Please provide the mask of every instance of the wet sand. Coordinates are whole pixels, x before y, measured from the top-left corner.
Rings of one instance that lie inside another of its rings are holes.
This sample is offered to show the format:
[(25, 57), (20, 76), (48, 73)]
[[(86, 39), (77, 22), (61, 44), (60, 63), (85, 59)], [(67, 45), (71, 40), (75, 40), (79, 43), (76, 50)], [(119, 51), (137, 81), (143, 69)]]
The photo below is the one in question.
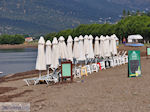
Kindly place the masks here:
[[(141, 58), (142, 70), (142, 76), (135, 78), (128, 78), (128, 71), (127, 64), (104, 70), (97, 72), (95, 72), (90, 75), (86, 77), (82, 77), (82, 79), (75, 79), (73, 83), (55, 84), (46, 85), (45, 83), (36, 85), (27, 86), (25, 82), (22, 79), (29, 77), (33, 77), (38, 76), (38, 71), (31, 73), (25, 73), (22, 75), (15, 75), (10, 77), (6, 77), (1, 81), (0, 86), (1, 91), (0, 92), (0, 102), (6, 102), (4, 101), (15, 102), (30, 102), (31, 106), (31, 112), (150, 112), (150, 74), (150, 60), (144, 56)], [(144, 54), (144, 47), (142, 51)]]

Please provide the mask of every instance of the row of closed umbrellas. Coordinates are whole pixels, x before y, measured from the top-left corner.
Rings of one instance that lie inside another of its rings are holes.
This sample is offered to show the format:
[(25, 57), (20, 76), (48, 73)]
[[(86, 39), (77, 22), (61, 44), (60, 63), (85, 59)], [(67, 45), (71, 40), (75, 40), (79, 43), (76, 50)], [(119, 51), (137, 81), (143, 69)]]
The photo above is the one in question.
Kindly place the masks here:
[[(95, 41), (93, 45), (93, 36), (91, 35), (85, 35), (84, 38), (81, 34), (79, 37), (75, 37), (74, 40), (74, 44), (71, 36), (68, 36), (67, 43), (67, 45), (66, 46), (65, 40), (63, 36), (60, 36), (57, 41), (57, 39), (58, 38), (54, 37), (52, 42), (52, 44), (50, 40), (48, 40), (45, 45), (45, 41), (43, 37), (40, 37), (38, 44), (38, 52), (36, 64), (36, 70), (46, 70), (46, 65), (50, 65), (50, 67), (55, 69), (58, 68), (59, 64), (59, 59), (64, 59), (71, 60), (72, 62), (73, 58), (76, 58), (78, 60), (86, 60), (86, 58), (90, 59), (94, 59), (94, 57), (101, 57), (105, 58), (106, 57), (110, 57), (111, 55), (115, 55), (117, 54), (117, 50), (116, 43), (117, 38), (115, 34), (114, 34), (110, 36), (100, 36), (100, 39), (97, 35), (95, 38)], [(46, 44), (46, 52), (44, 48)]]

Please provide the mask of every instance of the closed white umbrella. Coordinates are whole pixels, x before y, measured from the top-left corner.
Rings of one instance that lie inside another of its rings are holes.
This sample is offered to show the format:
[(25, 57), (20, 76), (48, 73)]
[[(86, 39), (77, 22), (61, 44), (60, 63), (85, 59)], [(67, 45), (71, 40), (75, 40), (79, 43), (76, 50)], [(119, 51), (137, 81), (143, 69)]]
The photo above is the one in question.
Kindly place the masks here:
[(73, 53), (73, 57), (77, 59), (79, 58), (79, 50), (80, 52), (79, 45), (79, 41), (78, 37), (75, 37), (74, 40)]
[(52, 57), (51, 45), (52, 45), (50, 40), (49, 39), (46, 43), (46, 65), (51, 65)]
[(112, 54), (113, 50), (113, 39), (111, 35), (109, 38), (109, 46), (110, 54)]
[(114, 34), (113, 33), (113, 37), (117, 40), (119, 41), (118, 37)]
[(54, 69), (58, 68), (59, 63), (58, 58), (59, 60), (59, 51), (58, 42), (56, 37), (54, 37), (52, 43), (52, 55), (53, 53), (52, 57), (52, 61), (51, 68)]
[(111, 36), (112, 38), (112, 47), (113, 45), (112, 50), (112, 54), (115, 55), (117, 54), (117, 49), (116, 40), (119, 39), (115, 36), (117, 35), (113, 35)]
[(49, 39), (46, 43), (46, 60), (47, 70), (47, 74), (49, 74), (49, 66), (50, 66), (52, 62), (51, 63), (52, 59), (52, 55), (51, 46), (52, 45), (50, 40)]
[(94, 51), (95, 56), (99, 56), (100, 54), (100, 48), (99, 45), (100, 47), (99, 41), (99, 37), (97, 35), (95, 38)]
[(100, 57), (103, 57), (104, 59), (104, 52), (105, 48), (104, 43), (105, 38), (102, 34), (100, 37)]
[(109, 36), (104, 37), (106, 38), (104, 42), (105, 44), (105, 57), (110, 57), (111, 55), (110, 51), (110, 47), (108, 46), (110, 46), (109, 41)]
[(36, 63), (36, 70), (39, 70), (40, 72), (39, 77), (41, 77), (41, 70), (46, 70), (46, 66), (45, 53), (44, 49), (45, 41), (43, 37), (41, 36), (38, 42), (38, 53)]
[(89, 44), (88, 35), (85, 35), (84, 38), (84, 49), (85, 55), (89, 56), (88, 55), (88, 52), (89, 48), (88, 50)]
[(91, 35), (89, 35), (89, 51), (88, 58), (93, 59), (94, 57), (93, 44), (93, 36)]
[(69, 36), (67, 40), (67, 45), (68, 57), (69, 60), (73, 61), (73, 51), (72, 50), (73, 40), (71, 36)]
[(59, 36), (61, 37), (57, 40), (59, 40), (59, 45), (58, 43), (59, 47), (59, 58), (63, 59), (67, 59), (68, 55), (67, 51), (67, 47), (65, 41), (63, 40), (65, 40), (63, 36)]
[(81, 34), (79, 37), (79, 49), (81, 49), (77, 52), (79, 52), (79, 59), (77, 60), (85, 60), (85, 54), (84, 50), (83, 37)]

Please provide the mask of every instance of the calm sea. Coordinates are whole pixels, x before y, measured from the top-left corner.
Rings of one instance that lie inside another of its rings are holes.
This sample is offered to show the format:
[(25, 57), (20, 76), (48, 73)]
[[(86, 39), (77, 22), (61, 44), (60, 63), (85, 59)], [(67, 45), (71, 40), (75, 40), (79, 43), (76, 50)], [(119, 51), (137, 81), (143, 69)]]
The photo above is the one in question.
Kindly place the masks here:
[(20, 72), (26, 72), (24, 71), (34, 70), (35, 68), (37, 53), (37, 48), (24, 48), (22, 49), (5, 49), (1, 50), (0, 48), (0, 72), (3, 72), (3, 74), (0, 74), (0, 76), (6, 75), (8, 74), (12, 74)]

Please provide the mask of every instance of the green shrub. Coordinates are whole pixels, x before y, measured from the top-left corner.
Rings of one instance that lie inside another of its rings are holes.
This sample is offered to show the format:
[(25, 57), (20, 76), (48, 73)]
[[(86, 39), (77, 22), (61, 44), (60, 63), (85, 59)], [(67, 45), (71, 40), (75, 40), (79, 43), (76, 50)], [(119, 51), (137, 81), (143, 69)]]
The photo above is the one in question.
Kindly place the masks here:
[(0, 44), (20, 44), (24, 43), (25, 39), (24, 36), (20, 35), (10, 35), (4, 34), (6, 35), (1, 35), (0, 38)]
[(113, 24), (82, 24), (77, 27), (77, 28), (65, 30), (61, 31), (57, 33), (52, 33), (45, 35), (46, 39), (52, 40), (54, 36), (55, 37), (59, 38), (60, 36), (64, 36), (66, 39), (70, 34), (73, 38), (74, 37), (81, 35), (90, 35), (90, 34), (94, 36), (94, 37), (97, 36), (105, 35), (103, 36), (109, 35), (116, 34), (119, 39), (122, 39), (124, 37), (128, 38), (128, 35), (139, 34), (141, 34), (146, 40), (150, 40), (150, 17), (145, 15), (140, 16), (134, 15), (133, 16), (129, 16), (125, 17), (118, 22), (119, 23)]

